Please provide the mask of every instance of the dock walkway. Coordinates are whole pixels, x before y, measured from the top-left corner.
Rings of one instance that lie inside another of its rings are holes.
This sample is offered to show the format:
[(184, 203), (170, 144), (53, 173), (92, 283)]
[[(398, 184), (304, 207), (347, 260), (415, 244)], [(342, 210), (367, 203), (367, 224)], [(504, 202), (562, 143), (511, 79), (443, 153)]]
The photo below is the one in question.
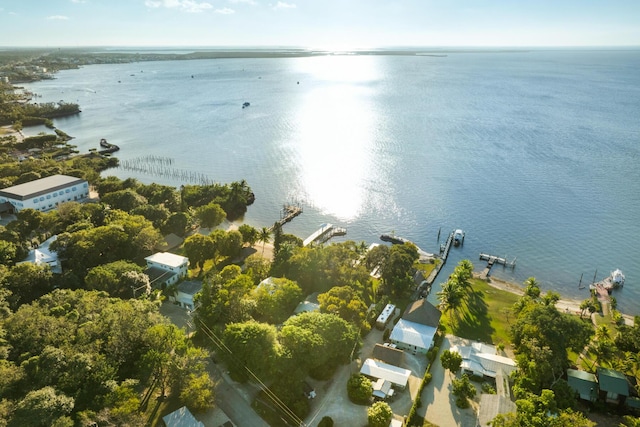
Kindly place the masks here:
[[(280, 218), (276, 223), (280, 227), (294, 219), (296, 217), (303, 213), (303, 208), (299, 205), (284, 205), (281, 211)], [(269, 228), (270, 231), (273, 231), (274, 225)]]
[(499, 264), (508, 267), (514, 268), (516, 264), (516, 259), (510, 262), (504, 257), (500, 257), (484, 253), (480, 253), (479, 259), (487, 261), (487, 265), (484, 270), (480, 274), (480, 279), (485, 280), (489, 277), (491, 269), (495, 264)]
[(314, 242), (319, 243), (324, 243), (334, 237), (339, 236), (346, 235), (347, 231), (345, 228), (336, 227), (332, 224), (328, 223), (323, 225), (303, 241), (303, 246), (307, 246)]

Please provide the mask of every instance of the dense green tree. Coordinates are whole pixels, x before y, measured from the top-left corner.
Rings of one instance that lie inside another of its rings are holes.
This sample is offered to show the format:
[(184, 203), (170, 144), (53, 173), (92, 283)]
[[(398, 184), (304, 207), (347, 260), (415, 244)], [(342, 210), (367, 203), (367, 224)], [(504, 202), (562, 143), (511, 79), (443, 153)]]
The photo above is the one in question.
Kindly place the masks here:
[(197, 412), (202, 412), (213, 407), (214, 403), (214, 384), (210, 377), (205, 373), (199, 375), (191, 374), (188, 377), (186, 385), (180, 393), (180, 400), (189, 408)]
[(516, 358), (519, 369), (515, 375), (516, 385), (534, 393), (539, 393), (542, 389), (549, 388), (561, 377), (569, 366), (567, 355), (567, 349), (572, 349), (577, 352), (581, 351), (588, 342), (592, 331), (590, 327), (579, 319), (572, 316), (562, 314), (552, 305), (546, 305), (534, 302), (528, 302), (520, 312), (516, 321), (511, 328), (511, 333), (516, 353)]
[(443, 368), (449, 370), (451, 374), (456, 374), (460, 369), (462, 363), (462, 359), (461, 355), (457, 352), (448, 350), (444, 350), (440, 357), (441, 365), (442, 363)]
[(249, 320), (254, 308), (254, 302), (246, 296), (253, 287), (253, 282), (251, 276), (242, 273), (240, 268), (235, 265), (228, 265), (220, 272), (204, 280), (202, 291), (196, 295), (196, 303), (200, 305), (196, 313), (197, 327), (201, 328), (203, 323), (209, 327), (218, 324), (237, 323)]
[(226, 256), (232, 258), (238, 257), (241, 253), (243, 245), (242, 234), (236, 230), (232, 230), (225, 233), (224, 238), (220, 240), (219, 247), (219, 251), (222, 256)]
[(147, 199), (151, 205), (165, 208), (172, 212), (177, 212), (180, 208), (180, 196), (175, 187), (168, 186), (155, 183), (152, 183), (148, 185), (139, 185), (136, 189), (136, 191)]
[[(136, 286), (133, 289), (138, 288), (144, 284), (125, 274), (132, 272), (139, 274), (143, 274), (143, 268), (129, 261), (120, 260), (114, 262), (94, 267), (88, 272), (85, 278), (85, 284), (89, 290), (107, 291), (111, 296), (125, 298), (131, 298), (133, 294), (132, 286)], [(139, 295), (147, 291), (147, 288), (136, 293)], [(149, 282), (148, 276), (144, 275)]]
[(172, 233), (180, 236), (184, 236), (186, 232), (188, 226), (191, 220), (190, 215), (186, 212), (176, 212), (169, 216), (162, 228), (163, 233), (168, 234)]
[(354, 403), (363, 405), (368, 404), (371, 400), (373, 389), (371, 381), (363, 375), (358, 373), (352, 374), (347, 383), (347, 391), (349, 399)]
[(137, 208), (148, 204), (147, 199), (137, 193), (132, 189), (125, 189), (109, 193), (101, 197), (101, 201), (110, 206), (114, 209), (118, 209), (126, 212), (130, 212)]
[(388, 427), (391, 421), (393, 414), (392, 410), (388, 403), (380, 401), (373, 404), (367, 411), (368, 419), (368, 427)]
[(564, 411), (559, 411), (555, 401), (554, 393), (550, 390), (544, 389), (539, 396), (533, 393), (529, 393), (516, 401), (516, 405), (517, 409), (516, 413), (511, 413), (498, 415), (491, 424), (496, 427), (592, 427), (596, 424), (587, 419), (580, 412), (574, 412), (569, 409)]
[(239, 226), (238, 230), (241, 234), (243, 243), (247, 245), (252, 246), (258, 241), (259, 231), (255, 228), (247, 224), (243, 224)]
[(259, 284), (262, 280), (266, 279), (269, 275), (271, 264), (268, 260), (257, 254), (251, 254), (245, 261), (245, 269), (246, 273), (250, 275), (253, 279), (255, 285)]
[(213, 258), (215, 252), (214, 241), (208, 236), (200, 234), (195, 234), (185, 238), (184, 245), (185, 255), (188, 257), (192, 265), (202, 269), (206, 260)]
[(313, 374), (318, 375), (331, 373), (337, 366), (349, 362), (358, 348), (360, 342), (358, 332), (356, 328), (336, 315), (316, 312), (306, 312), (289, 318), (282, 326), (280, 338), (285, 352), (290, 354), (292, 358), (302, 364)]
[(389, 251), (389, 256), (382, 268), (382, 278), (385, 288), (389, 292), (399, 297), (409, 290), (413, 284), (413, 280), (411, 275), (414, 262), (418, 260), (419, 256), (415, 245), (408, 243), (401, 245), (393, 245)]
[(57, 393), (53, 387), (45, 387), (41, 389), (30, 391), (22, 400), (17, 403), (16, 408), (9, 426), (39, 426), (46, 427), (50, 426), (60, 417), (71, 413), (74, 406), (74, 402), (73, 398)]
[(131, 214), (136, 215), (141, 215), (151, 222), (156, 229), (160, 229), (168, 219), (171, 213), (167, 208), (161, 205), (146, 204), (141, 206), (137, 207), (131, 211)]
[(302, 297), (302, 292), (298, 285), (294, 282), (285, 278), (270, 278), (262, 283), (251, 291), (251, 296), (255, 301), (255, 312), (254, 317), (259, 320), (274, 324), (280, 324), (289, 317)]
[(21, 263), (10, 268), (4, 279), (4, 287), (12, 293), (8, 298), (11, 308), (15, 310), (21, 305), (32, 301), (49, 292), (53, 289), (52, 273), (48, 265), (43, 265), (31, 263)]
[(234, 323), (227, 325), (223, 334), (222, 340), (227, 351), (222, 351), (221, 355), (227, 363), (230, 373), (234, 379), (243, 382), (254, 379), (250, 372), (264, 380), (274, 374), (273, 367), (280, 352), (277, 340), (277, 332), (274, 326), (253, 321), (241, 323)]
[(18, 249), (16, 245), (12, 242), (7, 241), (3, 240), (0, 240), (0, 264), (5, 265), (13, 265), (16, 260), (16, 257), (18, 253)]
[(211, 228), (217, 227), (224, 220), (226, 216), (225, 212), (219, 204), (215, 203), (210, 203), (206, 205), (201, 206), (196, 209), (196, 215), (202, 227)]
[(452, 393), (456, 398), (456, 404), (458, 407), (465, 408), (469, 406), (468, 399), (473, 398), (476, 394), (476, 389), (474, 385), (470, 382), (468, 375), (464, 374), (458, 379), (454, 379), (452, 382)]
[(352, 323), (364, 333), (368, 332), (371, 326), (367, 323), (366, 318), (368, 308), (354, 289), (348, 286), (337, 286), (330, 289), (328, 292), (320, 294), (318, 297), (321, 312), (326, 313), (333, 313)]

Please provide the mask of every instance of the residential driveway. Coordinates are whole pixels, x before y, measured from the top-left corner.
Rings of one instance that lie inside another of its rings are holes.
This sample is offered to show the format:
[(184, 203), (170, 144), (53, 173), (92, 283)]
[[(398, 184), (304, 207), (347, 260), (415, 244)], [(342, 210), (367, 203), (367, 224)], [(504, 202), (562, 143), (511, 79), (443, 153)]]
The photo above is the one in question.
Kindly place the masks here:
[[(324, 416), (330, 416), (336, 426), (362, 427), (367, 425), (367, 412), (368, 406), (358, 405), (351, 403), (348, 397), (346, 384), (350, 376), (354, 373), (358, 373), (364, 361), (371, 356), (376, 343), (383, 343), (383, 331), (373, 328), (365, 338), (358, 358), (348, 365), (343, 366), (338, 369), (331, 380), (324, 382), (313, 382), (318, 396), (312, 401), (310, 414), (305, 421), (308, 426), (316, 426)], [(399, 418), (408, 415), (414, 400), (416, 396), (426, 368), (426, 357), (422, 355), (415, 355), (405, 352), (402, 368), (409, 369), (412, 373), (406, 389), (396, 391), (396, 395), (389, 403), (395, 415)]]
[(472, 402), (471, 408), (461, 409), (456, 406), (454, 397), (451, 392), (451, 383), (452, 377), (449, 372), (444, 369), (440, 362), (440, 356), (444, 350), (448, 350), (453, 345), (464, 342), (463, 340), (455, 336), (447, 335), (443, 341), (438, 354), (431, 369), (432, 381), (424, 389), (422, 395), (422, 404), (418, 411), (419, 414), (432, 423), (442, 427), (454, 426), (467, 427), (474, 427), (476, 424), (476, 415), (477, 401)]

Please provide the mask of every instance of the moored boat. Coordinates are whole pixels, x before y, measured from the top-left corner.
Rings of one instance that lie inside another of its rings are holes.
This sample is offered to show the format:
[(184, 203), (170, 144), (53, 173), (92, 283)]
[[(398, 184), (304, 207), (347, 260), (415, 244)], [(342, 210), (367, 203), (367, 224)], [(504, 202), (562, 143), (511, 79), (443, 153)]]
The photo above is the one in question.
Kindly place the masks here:
[(465, 235), (462, 229), (457, 229), (454, 231), (454, 235), (453, 240), (454, 246), (459, 246), (463, 244)]

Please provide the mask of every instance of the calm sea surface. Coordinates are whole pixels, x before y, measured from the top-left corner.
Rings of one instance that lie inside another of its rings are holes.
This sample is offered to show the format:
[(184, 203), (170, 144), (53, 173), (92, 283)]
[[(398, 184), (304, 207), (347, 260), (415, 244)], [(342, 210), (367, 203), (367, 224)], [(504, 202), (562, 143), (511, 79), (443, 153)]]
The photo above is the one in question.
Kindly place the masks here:
[[(625, 289), (615, 292), (621, 311), (640, 315), (640, 50), (557, 51), (490, 53), (451, 53), (444, 57), (420, 56), (333, 56), (275, 59), (233, 59), (155, 62), (93, 66), (57, 73), (57, 79), (27, 85), (45, 101), (79, 102), (82, 114), (56, 121), (57, 126), (76, 138), (73, 142), (85, 153), (103, 138), (122, 147), (117, 156), (123, 161), (154, 155), (172, 159), (171, 169), (223, 182), (246, 179), (258, 197), (243, 220), (257, 227), (272, 225), (284, 203), (301, 202), (305, 213), (286, 226), (284, 231), (306, 237), (326, 221), (349, 229), (345, 239), (379, 243), (379, 234), (394, 232), (415, 242), (426, 251), (437, 252), (439, 228), (443, 239), (450, 230), (461, 227), (467, 233), (463, 248), (453, 250), (438, 283), (444, 280), (460, 259), (469, 258), (481, 270), (480, 251), (517, 259), (516, 270), (495, 268), (492, 275), (520, 283), (534, 275), (545, 289), (552, 289), (568, 297), (586, 299), (589, 291), (576, 288), (582, 272), (587, 284), (619, 267), (627, 275)], [(182, 179), (116, 169), (106, 173), (178, 186), (185, 183)], [(242, 110), (245, 101), (252, 105)]]

